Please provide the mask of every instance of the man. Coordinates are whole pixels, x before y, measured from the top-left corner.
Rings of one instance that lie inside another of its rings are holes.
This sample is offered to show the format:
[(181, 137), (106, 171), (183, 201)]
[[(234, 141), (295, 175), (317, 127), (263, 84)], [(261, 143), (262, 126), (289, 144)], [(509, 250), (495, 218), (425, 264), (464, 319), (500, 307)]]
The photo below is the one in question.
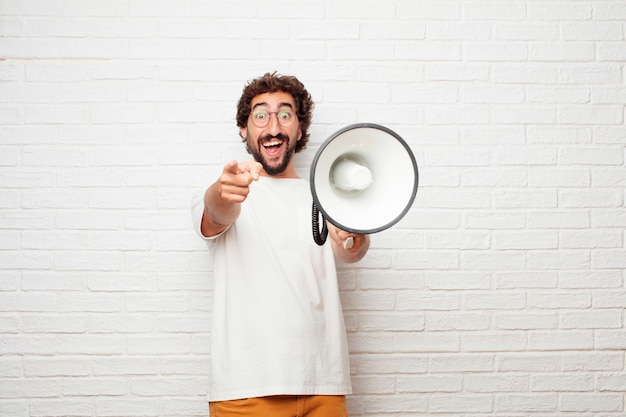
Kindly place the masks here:
[[(209, 398), (210, 416), (332, 417), (347, 416), (345, 396), (351, 392), (347, 345), (336, 275), (335, 258), (350, 263), (362, 259), (369, 247), (369, 236), (352, 234), (329, 225), (329, 242), (322, 246), (315, 244), (311, 231), (311, 211), (312, 199), (308, 182), (297, 176), (293, 156), (306, 147), (314, 104), (302, 83), (294, 77), (268, 73), (245, 86), (237, 107), (237, 123), (240, 135), (254, 160), (242, 162), (232, 161), (225, 165), (219, 179), (193, 202), (194, 227), (206, 239), (214, 256), (214, 271)], [(353, 240), (352, 246), (342, 244), (350, 236)]]

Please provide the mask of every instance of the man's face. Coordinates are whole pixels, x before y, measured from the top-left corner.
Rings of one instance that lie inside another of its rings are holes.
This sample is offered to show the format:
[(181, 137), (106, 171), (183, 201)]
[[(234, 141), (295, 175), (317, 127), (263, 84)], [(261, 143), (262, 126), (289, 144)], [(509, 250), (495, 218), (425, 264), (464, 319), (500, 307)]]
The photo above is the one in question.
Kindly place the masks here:
[(241, 136), (246, 139), (247, 151), (261, 164), (268, 175), (275, 176), (296, 177), (295, 167), (292, 157), (295, 152), (296, 145), (302, 134), (297, 116), (295, 102), (291, 94), (282, 92), (260, 94), (251, 100), (251, 114), (245, 127), (240, 129)]

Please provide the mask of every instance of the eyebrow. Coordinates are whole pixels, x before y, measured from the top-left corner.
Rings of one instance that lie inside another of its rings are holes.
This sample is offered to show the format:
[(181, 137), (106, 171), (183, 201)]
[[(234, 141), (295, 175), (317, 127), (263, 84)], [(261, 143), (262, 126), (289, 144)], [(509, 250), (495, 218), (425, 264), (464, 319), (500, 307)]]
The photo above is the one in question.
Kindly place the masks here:
[[(293, 105), (291, 103), (285, 102), (280, 102), (278, 108), (280, 108), (287, 107), (291, 109), (293, 109)], [(252, 110), (256, 109), (258, 107), (263, 107), (268, 106), (270, 105), (266, 102), (258, 102), (260, 103), (256, 103), (252, 108)]]

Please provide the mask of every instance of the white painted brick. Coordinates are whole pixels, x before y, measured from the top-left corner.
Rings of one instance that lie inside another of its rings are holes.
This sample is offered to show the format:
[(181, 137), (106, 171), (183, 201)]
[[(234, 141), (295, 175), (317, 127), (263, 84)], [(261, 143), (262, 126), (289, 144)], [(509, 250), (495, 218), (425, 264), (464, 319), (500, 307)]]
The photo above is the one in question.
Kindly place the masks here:
[(462, 372), (474, 372), (479, 373), (492, 371), (494, 368), (494, 358), (493, 354), (475, 353), (470, 354), (466, 353), (456, 353), (452, 355), (448, 354), (436, 354), (429, 359), (429, 369), (433, 372), (439, 373)]
[(395, 252), (392, 256), (392, 266), (397, 269), (408, 269), (412, 270), (419, 269), (428, 269), (443, 270), (458, 269), (459, 263), (458, 254), (451, 251), (431, 251), (424, 251), (419, 255), (416, 256), (416, 252)]
[(168, 396), (194, 396), (198, 391), (198, 382), (197, 378), (180, 378), (168, 376), (156, 378), (152, 377), (148, 378), (137, 378), (133, 380), (130, 387), (130, 391), (135, 395), (144, 397), (145, 396), (155, 397)]
[(430, 396), (428, 408), (429, 412), (436, 413), (457, 413), (468, 412), (483, 413), (493, 411), (493, 399), (488, 395), (466, 395), (450, 394), (446, 395), (442, 394), (434, 394)]
[(75, 250), (85, 249), (85, 235), (80, 232), (59, 232), (55, 231), (41, 232), (30, 232), (26, 231), (21, 233), (21, 247), (25, 249), (48, 249), (52, 250), (56, 249)]
[(565, 40), (578, 41), (592, 40), (597, 41), (623, 40), (623, 24), (616, 22), (586, 22), (584, 23), (563, 24), (561, 28), (561, 39)]
[(496, 87), (492, 86), (469, 86), (461, 90), (460, 99), (462, 102), (469, 103), (522, 103), (525, 99), (525, 92), (522, 87), (515, 85), (513, 86), (500, 86)]
[(528, 372), (532, 373), (541, 372), (559, 372), (561, 369), (561, 360), (558, 353), (538, 353), (526, 352), (510, 353), (499, 353), (497, 356), (497, 370), (503, 372)]
[(87, 286), (92, 291), (151, 291), (155, 289), (157, 284), (157, 279), (152, 273), (136, 273), (138, 272), (127, 273), (115, 271), (113, 272), (91, 272), (87, 279)]
[(2, 400), (2, 412), (7, 414), (8, 416), (15, 417), (30, 417), (29, 407), (27, 402), (23, 400), (14, 400), (16, 401), (8, 400)]
[(52, 254), (46, 252), (33, 250), (29, 251), (24, 250), (22, 251), (4, 251), (0, 253), (0, 269), (11, 270), (9, 269), (26, 270), (52, 269), (54, 261)]
[(614, 371), (623, 369), (624, 365), (624, 361), (623, 352), (602, 352), (596, 351), (594, 352), (567, 352), (562, 354), (562, 366), (564, 371)]
[(584, 250), (562, 250), (557, 253), (550, 251), (540, 250), (542, 251), (535, 251), (528, 254), (528, 260), (527, 264), (530, 270), (555, 270), (578, 269), (587, 269), (590, 265), (590, 261), (588, 251)]
[(462, 48), (462, 53), (463, 59), (472, 62), (504, 62), (527, 61), (529, 56), (527, 44), (520, 42), (515, 43), (510, 41), (508, 42), (466, 42)]
[(440, 3), (435, 0), (417, 2), (409, 1), (399, 1), (397, 4), (397, 9), (396, 13), (399, 19), (416, 18), (426, 19), (430, 21), (449, 20), (458, 21), (461, 17), (461, 8), (459, 2), (451, 2), (446, 8), (442, 8)]
[(468, 332), (461, 336), (461, 347), (464, 352), (486, 352), (509, 351), (522, 351), (528, 348), (527, 338), (523, 333), (507, 332), (501, 332), (497, 333), (483, 332), (478, 333)]
[(472, 270), (483, 270), (487, 269), (492, 270), (494, 269), (503, 270), (513, 269), (518, 270), (523, 268), (527, 263), (526, 257), (522, 252), (498, 251), (499, 252), (488, 251), (470, 250), (462, 252), (461, 256), (460, 265), (461, 269)]
[(513, 375), (509, 376), (487, 375), (470, 375), (465, 378), (464, 384), (468, 387), (468, 392), (483, 393), (491, 393), (523, 392), (527, 391), (528, 383), (528, 377), (524, 376), (517, 376)]
[(559, 245), (559, 234), (555, 231), (508, 231), (506, 232), (497, 232), (494, 234), (493, 247), (499, 250), (522, 250), (545, 249), (556, 249)]
[(430, 312), (425, 315), (425, 330), (430, 331), (479, 330), (487, 330), (490, 326), (490, 317), (486, 314), (469, 313), (465, 312), (452, 313)]
[(418, 310), (422, 311), (433, 310), (458, 310), (460, 304), (459, 299), (459, 295), (454, 294), (420, 293), (413, 293), (404, 291), (397, 296), (396, 305), (396, 309), (401, 311), (406, 310)]
[(423, 314), (414, 314), (404, 313), (401, 315), (394, 313), (383, 313), (379, 312), (375, 313), (365, 313), (361, 312), (358, 316), (359, 325), (359, 329), (363, 331), (419, 331), (424, 330), (425, 324), (424, 325), (425, 320)]
[(8, 61), (0, 61), (0, 80), (5, 81), (23, 81), (25, 78), (25, 67), (23, 63), (14, 62)]
[(618, 106), (612, 106), (604, 105), (602, 106), (594, 106), (593, 108), (583, 107), (567, 107), (559, 109), (558, 114), (559, 122), (566, 124), (604, 124), (608, 125), (615, 124), (621, 124), (623, 121), (623, 109)]
[(115, 357), (97, 357), (93, 358), (93, 375), (104, 376), (146, 375), (155, 375), (159, 373), (160, 368), (159, 359), (151, 357), (136, 357), (119, 356)]
[(531, 350), (554, 351), (581, 350), (589, 350), (593, 348), (594, 344), (594, 336), (592, 331), (586, 331), (582, 330), (576, 331), (570, 331), (531, 332), (528, 336), (528, 348)]
[(566, 8), (561, 3), (541, 4), (531, 3), (527, 5), (528, 17), (532, 20), (544, 20), (555, 21), (562, 20), (569, 21), (576, 20), (587, 21), (592, 17), (593, 9), (591, 4), (581, 4), (569, 3)]
[(425, 234), (425, 239), (427, 248), (432, 249), (488, 249), (490, 245), (490, 238), (488, 234), (477, 232), (456, 232), (445, 231), (441, 232), (429, 232)]
[(90, 318), (88, 326), (91, 333), (97, 334), (104, 333), (127, 334), (142, 334), (149, 333), (154, 330), (154, 319), (147, 315), (143, 316), (139, 315), (131, 315), (115, 316), (111, 317), (105, 313), (105, 314), (94, 315)]
[(392, 376), (376, 376), (358, 377), (352, 377), (353, 388), (361, 393), (370, 395), (373, 394), (393, 394), (395, 391), (396, 379)]
[(622, 329), (612, 330), (597, 330), (595, 336), (595, 345), (598, 349), (611, 350), (622, 350), (626, 349), (626, 331), (624, 331), (622, 326)]
[(412, 353), (419, 352), (457, 352), (459, 349), (459, 337), (452, 332), (448, 333), (438, 332), (425, 332), (417, 333), (399, 333), (394, 338), (395, 343), (394, 350), (398, 352), (408, 352)]
[(554, 66), (524, 64), (520, 63), (517, 65), (507, 64), (495, 65), (492, 71), (492, 79), (499, 83), (528, 84), (532, 85), (537, 84), (543, 85), (548, 84), (555, 84), (558, 78), (558, 68)]
[(495, 400), (494, 410), (498, 412), (510, 412), (516, 410), (527, 412), (556, 412), (558, 409), (558, 405), (559, 399), (556, 393), (550, 394), (537, 394), (533, 395), (525, 394), (515, 394), (499, 395)]
[(526, 215), (521, 212), (484, 211), (467, 211), (464, 213), (465, 221), (465, 226), (472, 229), (494, 230), (505, 229), (520, 229), (526, 227)]
[(34, 315), (30, 314), (22, 318), (22, 331), (25, 333), (84, 333), (87, 329), (87, 324), (85, 318), (79, 317), (65, 316), (61, 317), (54, 315)]
[(60, 417), (66, 415), (91, 415), (94, 411), (94, 406), (93, 401), (87, 398), (85, 399), (67, 398), (69, 399), (56, 399), (44, 401), (39, 400), (33, 401), (30, 405), (30, 416), (37, 417), (59, 416)]
[(589, 308), (591, 305), (591, 297), (589, 294), (578, 292), (556, 293), (543, 292), (541, 293), (534, 293), (530, 295), (528, 303), (529, 307), (544, 309), (577, 308)]
[(122, 299), (120, 296), (87, 295), (86, 295), (81, 294), (77, 295), (63, 295), (59, 296), (58, 307), (60, 312), (121, 312), (123, 308)]
[(558, 279), (556, 272), (536, 271), (530, 272), (509, 272), (497, 273), (495, 276), (495, 287), (498, 288), (508, 289), (527, 288), (556, 288)]
[(615, 374), (599, 374), (597, 381), (597, 386), (599, 391), (609, 391), (626, 392), (626, 375), (623, 373), (617, 373)]
[(532, 187), (582, 187), (591, 185), (591, 176), (588, 170), (582, 169), (572, 169), (539, 167), (541, 168), (528, 169), (528, 185)]
[(547, 87), (540, 86), (536, 87), (530, 87), (526, 89), (526, 97), (529, 103), (569, 103), (580, 104), (589, 103), (590, 99), (590, 88), (558, 87)]
[(455, 41), (438, 41), (406, 41), (398, 42), (396, 46), (395, 58), (402, 60), (439, 61), (460, 61), (462, 54), (460, 43)]
[(618, 83), (621, 78), (621, 70), (619, 66), (615, 64), (609, 64), (605, 63), (601, 65), (596, 65), (590, 64), (583, 67), (565, 67), (560, 69), (559, 74), (560, 81), (564, 84), (579, 85), (589, 84), (593, 85), (608, 84), (613, 84)]
[(552, 191), (536, 190), (530, 189), (526, 191), (498, 191), (493, 194), (494, 206), (499, 209), (519, 209), (522, 207), (526, 207), (532, 209), (538, 209), (555, 208), (557, 205), (557, 194)]
[(552, 211), (535, 211), (529, 214), (528, 224), (530, 228), (553, 229), (558, 229), (562, 228), (571, 229), (589, 228), (590, 222), (588, 214), (584, 212), (557, 210)]
[(559, 237), (561, 247), (566, 248), (616, 248), (623, 247), (624, 243), (623, 233), (616, 231), (599, 230), (597, 231), (563, 231)]
[(514, 40), (537, 41), (556, 41), (559, 37), (559, 28), (557, 24), (535, 23), (529, 23), (525, 22), (520, 24), (513, 23), (499, 24), (495, 24), (495, 33), (494, 38), (500, 40)]
[(21, 275), (21, 289), (25, 291), (81, 291), (86, 288), (85, 281), (85, 275), (81, 272), (76, 272), (72, 273), (68, 272), (52, 271), (24, 271)]
[(429, 62), (425, 64), (425, 79), (433, 81), (485, 81), (489, 79), (489, 67), (483, 64), (470, 63), (466, 64)]
[(139, 297), (127, 296), (125, 302), (126, 311), (139, 312), (153, 312), (157, 311), (168, 312), (181, 312), (188, 311), (189, 303), (189, 298), (185, 295), (178, 295), (174, 293), (170, 295), (165, 294), (161, 295), (153, 295), (143, 294)]
[(123, 379), (119, 378), (104, 379), (100, 378), (61, 378), (61, 389), (64, 396), (86, 397), (98, 395), (105, 396), (116, 396), (123, 395), (128, 392)]
[(524, 293), (516, 292), (498, 293), (498, 294), (486, 292), (467, 292), (462, 298), (462, 308), (465, 310), (488, 310), (493, 309), (502, 311), (509, 310), (518, 310), (526, 307), (526, 298)]
[(22, 376), (23, 372), (22, 359), (16, 356), (13, 357), (0, 359), (0, 377), (4, 380), (11, 378), (17, 378)]
[(626, 292), (622, 292), (614, 290), (600, 290), (593, 293), (593, 306), (598, 308), (602, 308), (623, 307), (626, 305)]
[(24, 363), (24, 374), (28, 377), (40, 377), (79, 376), (86, 377), (91, 374), (91, 365), (90, 360), (81, 359), (74, 357), (65, 359), (49, 358), (25, 358)]
[(104, 417), (156, 417), (160, 412), (160, 404), (152, 398), (112, 398), (102, 397), (96, 399), (96, 415)]
[(398, 374), (409, 373), (413, 374), (420, 373), (426, 373), (428, 366), (428, 362), (424, 355), (384, 355), (362, 354), (356, 354), (352, 356), (352, 362), (356, 363), (355, 367), (364, 375), (371, 374)]
[(459, 271), (452, 274), (444, 273), (435, 273), (429, 272), (426, 276), (426, 285), (429, 289), (436, 290), (459, 290), (463, 289), (467, 290), (472, 289), (488, 289), (490, 286), (490, 278), (487, 274), (476, 272)]
[(121, 267), (122, 261), (122, 255), (117, 252), (83, 252), (79, 258), (75, 252), (61, 252), (56, 254), (54, 260), (54, 268), (61, 271), (76, 271), (80, 270), (85, 271), (106, 271), (117, 270)]
[[(20, 324), (16, 316), (10, 317), (12, 316), (0, 316), (0, 332), (10, 334), (16, 334), (20, 332)], [(2, 366), (2, 362), (0, 362), (0, 366)]]
[(176, 355), (189, 354), (191, 345), (190, 340), (190, 336), (184, 335), (152, 336), (143, 336), (135, 335), (126, 337), (126, 349), (129, 355)]
[(565, 312), (561, 314), (559, 325), (561, 329), (615, 329), (623, 327), (622, 312), (618, 310), (599, 310), (594, 312)]
[(527, 128), (527, 139), (529, 143), (533, 144), (564, 143), (568, 144), (591, 143), (592, 141), (592, 134), (591, 129), (583, 126), (572, 127), (568, 126), (532, 126)]
[(366, 396), (363, 401), (365, 410), (369, 413), (395, 413), (399, 415), (407, 413), (426, 412), (428, 409), (428, 400), (424, 396), (408, 395), (397, 395), (397, 394), (392, 397), (372, 396)]
[(502, 330), (518, 330), (541, 329), (556, 329), (558, 326), (558, 316), (554, 313), (551, 314), (547, 313), (540, 314), (525, 312), (522, 313), (496, 314), (495, 319), (495, 328)]
[(622, 42), (607, 42), (605, 43), (599, 43), (597, 50), (597, 57), (599, 61), (607, 62), (619, 62), (623, 61), (626, 56), (626, 48)]
[(589, 393), (585, 394), (581, 393), (576, 394), (562, 394), (560, 401), (560, 408), (566, 412), (619, 412), (623, 411), (623, 394), (609, 394)]
[(444, 376), (426, 375), (424, 376), (399, 376), (397, 383), (397, 390), (401, 393), (410, 393), (408, 392), (423, 393), (452, 392), (460, 392), (462, 389), (463, 382), (461, 378), (456, 376)]
[(623, 205), (624, 196), (614, 193), (612, 189), (603, 188), (594, 190), (586, 189), (572, 189), (559, 191), (560, 206), (567, 208), (596, 207), (594, 208), (608, 208), (619, 207)]
[(31, 0), (22, 1), (14, 0), (7, 0), (3, 2), (3, 15), (31, 15), (35, 16), (58, 15), (62, 15), (63, 6), (63, 2), (56, 0), (51, 1)]

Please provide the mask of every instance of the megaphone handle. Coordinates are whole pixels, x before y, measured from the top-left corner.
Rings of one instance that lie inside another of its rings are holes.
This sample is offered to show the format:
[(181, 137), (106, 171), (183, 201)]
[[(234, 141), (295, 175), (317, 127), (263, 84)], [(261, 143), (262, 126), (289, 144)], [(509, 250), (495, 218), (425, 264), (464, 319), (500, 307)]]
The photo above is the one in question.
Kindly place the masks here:
[(312, 232), (314, 240), (317, 245), (322, 246), (326, 242), (328, 234), (328, 228), (325, 219), (323, 219), (322, 229), (320, 233), (320, 224), (319, 220), (320, 216), (320, 211), (315, 202), (313, 202), (312, 207)]

